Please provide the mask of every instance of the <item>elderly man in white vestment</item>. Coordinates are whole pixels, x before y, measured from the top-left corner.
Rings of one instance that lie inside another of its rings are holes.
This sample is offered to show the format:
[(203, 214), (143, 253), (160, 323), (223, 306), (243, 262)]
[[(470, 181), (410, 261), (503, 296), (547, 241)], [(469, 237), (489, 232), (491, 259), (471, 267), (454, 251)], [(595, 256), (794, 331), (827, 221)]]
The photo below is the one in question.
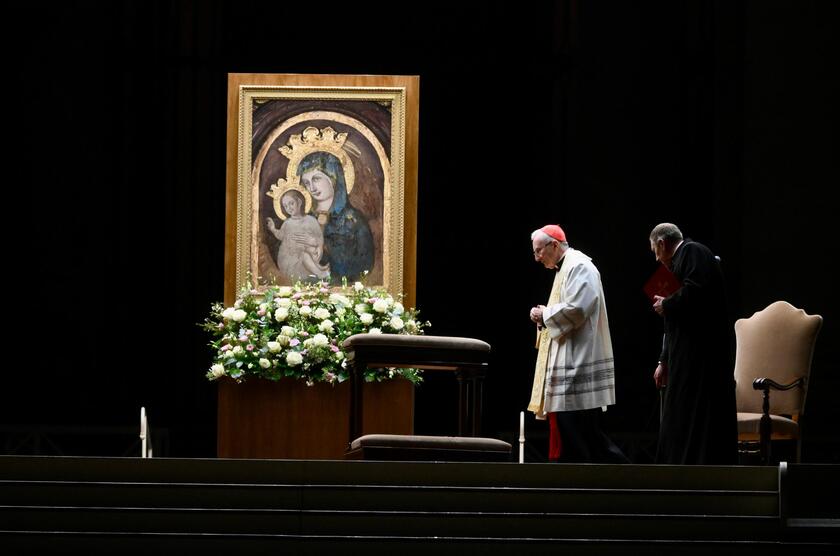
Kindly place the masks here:
[(547, 304), (537, 305), (530, 310), (530, 318), (538, 326), (538, 353), (531, 399), (528, 408), (539, 419), (549, 419), (549, 457), (551, 461), (567, 462), (628, 463), (627, 458), (603, 431), (600, 424), (602, 410), (615, 403), (614, 362), (603, 288), (599, 272), (587, 255), (569, 247), (564, 230), (559, 225), (547, 225), (531, 233), (534, 259), (556, 274)]

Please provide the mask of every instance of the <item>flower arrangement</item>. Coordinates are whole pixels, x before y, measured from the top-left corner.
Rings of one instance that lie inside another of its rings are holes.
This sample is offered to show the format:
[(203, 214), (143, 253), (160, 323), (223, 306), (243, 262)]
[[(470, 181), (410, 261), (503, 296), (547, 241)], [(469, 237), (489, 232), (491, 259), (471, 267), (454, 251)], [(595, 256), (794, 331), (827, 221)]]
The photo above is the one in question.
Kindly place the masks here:
[[(418, 321), (418, 310), (405, 308), (401, 302), (403, 295), (396, 299), (382, 288), (367, 287), (361, 281), (348, 288), (346, 281), (340, 290), (331, 290), (325, 282), (299, 283), (293, 286), (271, 286), (259, 291), (249, 285), (244, 286), (232, 308), (219, 303), (212, 304), (210, 315), (201, 326), (212, 335), (210, 346), (215, 350), (214, 361), (206, 376), (211, 381), (227, 376), (240, 382), (249, 377), (259, 377), (272, 380), (288, 377), (304, 379), (310, 386), (316, 382), (338, 383), (348, 379), (347, 358), (340, 346), (347, 337), (359, 333), (421, 334), (431, 323)], [(376, 381), (403, 376), (416, 384), (421, 378), (419, 369), (367, 369), (365, 376), (366, 381)]]

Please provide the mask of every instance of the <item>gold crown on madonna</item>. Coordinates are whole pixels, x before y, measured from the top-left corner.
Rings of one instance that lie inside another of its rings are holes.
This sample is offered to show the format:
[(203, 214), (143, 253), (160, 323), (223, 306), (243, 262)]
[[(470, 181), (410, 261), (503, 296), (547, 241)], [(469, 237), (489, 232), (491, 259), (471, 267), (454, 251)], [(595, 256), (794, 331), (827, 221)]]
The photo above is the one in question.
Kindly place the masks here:
[(345, 183), (348, 193), (352, 188), (355, 175), (352, 162), (347, 152), (343, 148), (349, 133), (338, 133), (330, 126), (320, 129), (309, 125), (299, 134), (294, 134), (289, 137), (287, 144), (278, 148), (279, 152), (290, 160), (287, 169), (287, 180), (291, 181), (297, 178), (297, 169), (301, 161), (308, 155), (315, 152), (326, 152), (338, 157), (344, 171)]

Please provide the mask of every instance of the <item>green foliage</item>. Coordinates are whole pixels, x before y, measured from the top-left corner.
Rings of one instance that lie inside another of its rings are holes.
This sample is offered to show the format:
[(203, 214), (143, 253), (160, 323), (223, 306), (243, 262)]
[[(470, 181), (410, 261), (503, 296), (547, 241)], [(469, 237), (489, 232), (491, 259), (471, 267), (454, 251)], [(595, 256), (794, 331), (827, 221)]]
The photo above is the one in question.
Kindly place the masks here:
[[(400, 295), (397, 300), (382, 288), (368, 287), (357, 281), (354, 285), (331, 290), (326, 283), (299, 283), (294, 286), (272, 286), (257, 290), (248, 285), (241, 291), (233, 307), (226, 307), (218, 302), (212, 305), (210, 315), (200, 326), (210, 333), (214, 359), (207, 376), (211, 381), (227, 376), (238, 381), (254, 376), (276, 381), (283, 377), (301, 378), (309, 384), (321, 381), (333, 383), (344, 381), (349, 377), (346, 356), (342, 350), (342, 342), (351, 335), (361, 333), (420, 334), (431, 324), (418, 321), (418, 310), (403, 308)], [(419, 369), (367, 369), (365, 379), (369, 382), (401, 377), (416, 383), (421, 380)]]

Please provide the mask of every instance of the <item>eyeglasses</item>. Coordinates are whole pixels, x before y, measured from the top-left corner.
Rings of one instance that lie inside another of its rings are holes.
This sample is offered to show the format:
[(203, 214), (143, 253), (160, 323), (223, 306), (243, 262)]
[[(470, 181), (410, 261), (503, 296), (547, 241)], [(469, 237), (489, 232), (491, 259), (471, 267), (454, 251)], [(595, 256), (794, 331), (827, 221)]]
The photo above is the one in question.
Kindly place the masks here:
[(551, 241), (535, 249), (533, 249), (533, 256), (537, 256), (542, 253), (545, 249), (547, 247), (555, 243), (554, 241)]

